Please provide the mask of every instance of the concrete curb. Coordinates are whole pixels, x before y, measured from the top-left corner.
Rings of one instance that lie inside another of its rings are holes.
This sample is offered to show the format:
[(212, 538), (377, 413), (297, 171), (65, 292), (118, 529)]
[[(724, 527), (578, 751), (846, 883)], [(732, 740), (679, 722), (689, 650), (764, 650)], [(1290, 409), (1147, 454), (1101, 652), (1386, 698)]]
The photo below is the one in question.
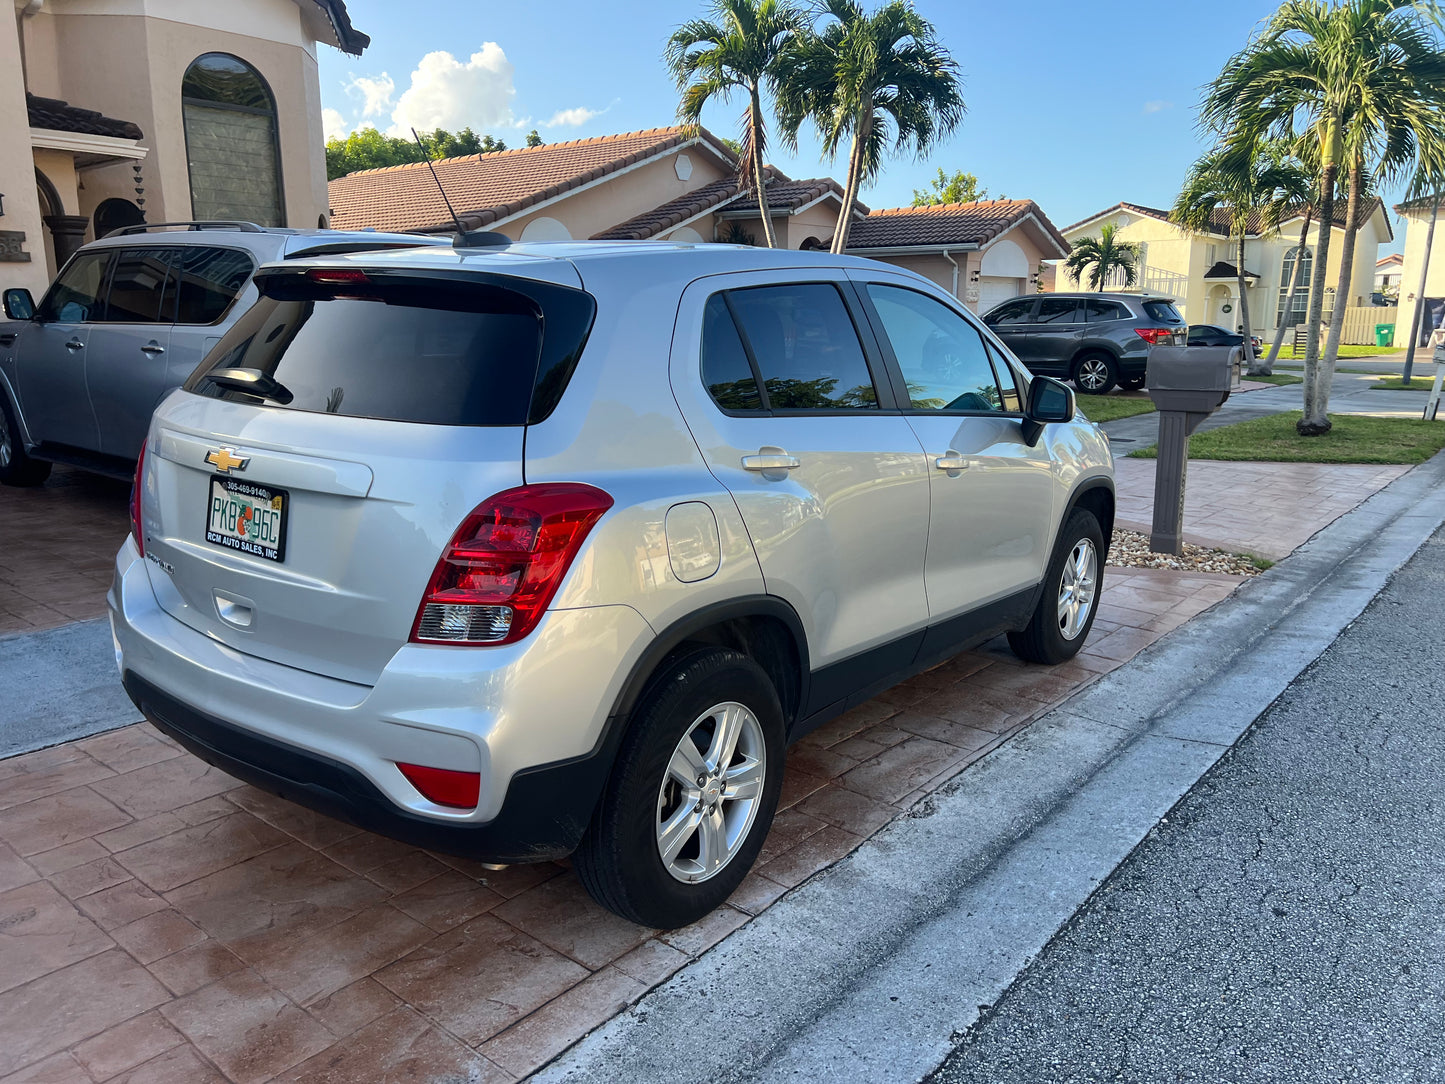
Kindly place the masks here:
[(976, 1021), (1128, 853), (1288, 685), (1357, 616), (1386, 582), (1445, 519), (1444, 453), (1408, 473), (1326, 528), (1265, 576), (1245, 585), (1229, 600), (1172, 633), (978, 763), (830, 870), (798, 889), (535, 1075), (541, 1081), (918, 1080), (947, 1056), (953, 1037)]

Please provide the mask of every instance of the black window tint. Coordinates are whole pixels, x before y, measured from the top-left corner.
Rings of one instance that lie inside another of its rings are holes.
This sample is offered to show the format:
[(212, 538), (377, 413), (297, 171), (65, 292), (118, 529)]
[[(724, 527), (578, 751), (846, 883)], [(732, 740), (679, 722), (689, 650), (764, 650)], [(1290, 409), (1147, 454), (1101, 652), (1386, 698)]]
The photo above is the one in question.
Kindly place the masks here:
[(1035, 303), (1034, 298), (1023, 301), (1008, 303), (990, 312), (985, 319), (990, 326), (1003, 326), (1030, 322), (1030, 314)]
[(1073, 298), (1046, 298), (1041, 301), (1033, 322), (1041, 324), (1052, 324), (1078, 322), (1083, 320), (1078, 300)]
[(179, 252), (176, 262), (179, 273), (179, 303), (176, 320), (179, 324), (205, 325), (218, 321), (246, 283), (254, 268), (250, 255), (244, 251), (205, 246), (187, 246)]
[(762, 398), (735, 324), (722, 294), (716, 294), (709, 299), (705, 308), (701, 350), (701, 367), (704, 382), (710, 394), (719, 407), (732, 411), (761, 411)]
[(107, 251), (79, 253), (67, 266), (42, 300), (37, 315), (43, 321), (82, 322), (98, 319), (101, 307), (98, 303), (105, 272), (111, 253)]
[(116, 256), (103, 317), (103, 322), (122, 323), (171, 323), (176, 298), (175, 271), (171, 263), (176, 250), (156, 247), (123, 249)]
[(904, 377), (913, 410), (997, 411), (1003, 409), (1002, 393), (980, 333), (958, 314), (931, 298), (912, 290), (872, 283), (866, 287)]
[(1173, 324), (1183, 323), (1182, 318), (1171, 301), (1147, 301), (1142, 304), (1144, 310), (1150, 319)]
[(1084, 302), (1085, 317), (1088, 323), (1102, 322), (1129, 318), (1130, 314), (1124, 306), (1116, 302), (1092, 298)]
[(829, 284), (803, 284), (738, 290), (728, 295), (756, 362), (771, 410), (857, 409), (877, 407), (876, 394), (857, 333), (838, 289)]
[(386, 288), (369, 297), (302, 296), (292, 301), (267, 295), (240, 317), (185, 385), (188, 391), (232, 401), (260, 404), (259, 396), (209, 380), (209, 373), (226, 368), (254, 369), (272, 380), (264, 405), (316, 412), (431, 424), (524, 425), (538, 369), (542, 321), (529, 299), (505, 290), (484, 287), (464, 288), (434, 282), (424, 285)]

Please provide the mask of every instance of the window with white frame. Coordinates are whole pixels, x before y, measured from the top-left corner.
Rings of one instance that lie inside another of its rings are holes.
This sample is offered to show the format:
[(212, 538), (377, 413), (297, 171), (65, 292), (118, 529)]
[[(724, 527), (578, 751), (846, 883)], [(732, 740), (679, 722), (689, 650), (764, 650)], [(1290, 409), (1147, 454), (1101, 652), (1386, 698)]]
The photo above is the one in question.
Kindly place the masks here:
[[(1287, 250), (1283, 256), (1275, 327), (1282, 325), (1289, 327), (1305, 322), (1307, 318), (1312, 271), (1313, 255), (1310, 249), (1296, 246)], [(1299, 262), (1299, 281), (1292, 304), (1286, 313), (1286, 307), (1295, 270), (1297, 258)]]

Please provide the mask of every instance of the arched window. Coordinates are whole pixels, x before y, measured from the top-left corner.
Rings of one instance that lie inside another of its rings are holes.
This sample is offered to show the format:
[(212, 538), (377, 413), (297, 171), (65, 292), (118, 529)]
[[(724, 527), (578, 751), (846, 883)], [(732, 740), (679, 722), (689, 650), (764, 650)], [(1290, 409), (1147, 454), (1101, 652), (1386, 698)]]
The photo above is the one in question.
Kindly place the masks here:
[(182, 83), (182, 105), (189, 170), (193, 218), (250, 221), (263, 225), (284, 225), (275, 99), (259, 73), (239, 58), (223, 53), (206, 53), (196, 59), (187, 70)]
[[(1289, 327), (1306, 322), (1312, 273), (1313, 253), (1307, 246), (1302, 250), (1297, 246), (1287, 250), (1283, 258), (1277, 307), (1276, 327), (1282, 325)], [(1294, 275), (1297, 257), (1299, 261), (1299, 281), (1292, 306), (1287, 313), (1285, 309)]]

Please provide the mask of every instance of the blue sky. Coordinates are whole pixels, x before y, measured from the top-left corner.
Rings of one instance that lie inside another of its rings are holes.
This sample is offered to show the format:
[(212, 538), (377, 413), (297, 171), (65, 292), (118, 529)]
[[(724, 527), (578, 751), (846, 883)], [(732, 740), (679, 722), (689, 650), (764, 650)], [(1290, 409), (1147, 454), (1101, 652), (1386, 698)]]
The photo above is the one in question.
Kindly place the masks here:
[[(1041, 0), (983, 3), (914, 0), (961, 66), (968, 114), (957, 134), (922, 161), (895, 157), (861, 198), (873, 208), (903, 205), (940, 169), (974, 172), (992, 197), (1033, 198), (1060, 227), (1123, 200), (1168, 208), (1187, 167), (1204, 148), (1194, 122), (1199, 89), (1275, 7), (1267, 2), (1220, 0), (1212, 4)], [(516, 146), (533, 126), (550, 142), (673, 124), (678, 97), (660, 59), (664, 43), (678, 23), (703, 11), (702, 2), (549, 0), (548, 4), (434, 0), (399, 5), (392, 0), (347, 0), (353, 23), (374, 42), (360, 59), (323, 49), (320, 64), (323, 106), (332, 132), (370, 123), (386, 131), (400, 121), (488, 131)], [(792, 177), (842, 176), (844, 162), (821, 162), (816, 141), (806, 134), (795, 156), (774, 145), (769, 158)], [(706, 113), (704, 123), (718, 134), (736, 136), (743, 103), (740, 99)]]

